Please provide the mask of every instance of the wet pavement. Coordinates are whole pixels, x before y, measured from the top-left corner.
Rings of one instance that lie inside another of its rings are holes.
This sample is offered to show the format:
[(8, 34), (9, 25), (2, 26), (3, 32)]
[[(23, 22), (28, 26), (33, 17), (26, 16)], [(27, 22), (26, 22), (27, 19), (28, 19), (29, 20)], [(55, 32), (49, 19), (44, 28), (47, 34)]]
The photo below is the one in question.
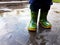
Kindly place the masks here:
[(45, 29), (42, 27), (40, 26), (42, 25), (39, 25), (37, 31), (35, 32), (29, 32), (27, 28), (30, 20), (30, 13), (28, 12), (30, 12), (29, 8), (21, 9), (12, 10), (12, 12), (7, 12), (3, 13), (2, 17), (0, 14), (0, 45), (60, 45), (60, 3), (55, 3), (52, 5), (47, 18), (48, 18), (48, 19), (52, 25), (52, 28), (50, 29)]

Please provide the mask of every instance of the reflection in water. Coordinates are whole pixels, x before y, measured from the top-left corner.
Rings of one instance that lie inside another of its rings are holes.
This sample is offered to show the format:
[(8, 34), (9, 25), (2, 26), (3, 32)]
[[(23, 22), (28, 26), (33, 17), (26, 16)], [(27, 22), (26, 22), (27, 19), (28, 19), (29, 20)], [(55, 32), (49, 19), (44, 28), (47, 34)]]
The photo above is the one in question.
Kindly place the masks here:
[(44, 35), (39, 35), (38, 33), (38, 36), (36, 32), (29, 32), (30, 36), (29, 40), (29, 44), (27, 45), (45, 45), (46, 44), (46, 40), (44, 39)]
[(30, 36), (29, 40), (29, 44), (27, 45), (38, 45), (36, 41), (36, 32), (29, 32)]
[(37, 31), (38, 32), (29, 32), (30, 36), (29, 40), (29, 44), (27, 45), (47, 45), (48, 40), (45, 39), (46, 35), (52, 30), (50, 29), (45, 29), (40, 26), (42, 25), (39, 25)]
[(37, 39), (40, 40), (39, 45), (46, 45), (48, 41), (45, 37), (48, 35), (51, 30), (52, 29), (46, 29), (41, 26), (41, 24), (38, 25), (37, 34)]

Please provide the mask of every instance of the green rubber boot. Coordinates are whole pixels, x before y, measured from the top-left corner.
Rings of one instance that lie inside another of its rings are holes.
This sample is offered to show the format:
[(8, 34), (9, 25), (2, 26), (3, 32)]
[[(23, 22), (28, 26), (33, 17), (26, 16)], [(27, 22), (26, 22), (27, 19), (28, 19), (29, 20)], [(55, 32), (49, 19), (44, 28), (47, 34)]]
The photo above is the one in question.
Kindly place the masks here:
[(41, 10), (40, 19), (40, 21), (39, 21), (41, 25), (43, 28), (48, 28), (46, 29), (51, 28), (51, 24), (50, 23), (47, 19), (47, 17), (48, 11)]
[(37, 29), (37, 22), (38, 12), (35, 12), (31, 11), (31, 20), (29, 25), (28, 28), (29, 31), (36, 31)]

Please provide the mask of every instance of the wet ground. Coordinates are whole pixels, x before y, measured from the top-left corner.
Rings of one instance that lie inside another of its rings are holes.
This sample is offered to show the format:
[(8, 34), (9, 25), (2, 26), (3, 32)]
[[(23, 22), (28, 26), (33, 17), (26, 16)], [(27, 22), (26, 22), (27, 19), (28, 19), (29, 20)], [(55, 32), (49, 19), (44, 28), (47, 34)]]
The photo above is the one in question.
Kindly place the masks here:
[(30, 13), (28, 12), (30, 12), (29, 8), (21, 9), (12, 10), (11, 12), (6, 12), (2, 14), (4, 15), (0, 14), (0, 45), (60, 45), (60, 3), (54, 3), (51, 7), (51, 8), (48, 15), (48, 19), (52, 25), (52, 28), (50, 29), (46, 29), (42, 28), (39, 24), (38, 30), (37, 28), (37, 32), (29, 32), (27, 28), (30, 20)]

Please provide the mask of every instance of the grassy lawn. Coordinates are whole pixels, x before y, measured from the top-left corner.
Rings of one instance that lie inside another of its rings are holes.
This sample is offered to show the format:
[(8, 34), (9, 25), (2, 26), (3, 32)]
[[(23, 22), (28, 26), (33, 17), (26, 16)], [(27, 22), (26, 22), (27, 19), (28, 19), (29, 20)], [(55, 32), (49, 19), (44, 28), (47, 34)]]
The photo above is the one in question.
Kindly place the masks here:
[(60, 0), (53, 0), (53, 2), (58, 3), (60, 3)]

